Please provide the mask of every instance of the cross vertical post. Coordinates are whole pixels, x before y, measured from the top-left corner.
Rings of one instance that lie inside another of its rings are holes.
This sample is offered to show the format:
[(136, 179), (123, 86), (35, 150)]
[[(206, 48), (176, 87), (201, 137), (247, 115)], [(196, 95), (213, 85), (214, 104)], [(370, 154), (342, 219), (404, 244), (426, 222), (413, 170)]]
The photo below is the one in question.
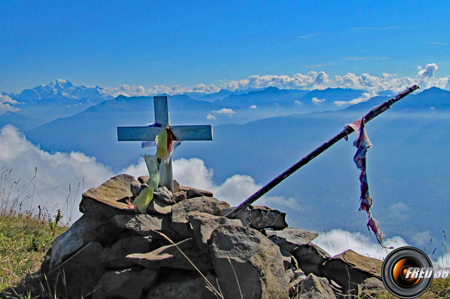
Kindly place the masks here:
[[(169, 119), (168, 102), (168, 96), (154, 96), (154, 101), (155, 124), (159, 124), (163, 128), (164, 128), (170, 125)], [(166, 165), (163, 161), (160, 166), (160, 173), (161, 177), (160, 184), (162, 186), (166, 186), (169, 190), (173, 192), (173, 179), (172, 162), (172, 158), (170, 157), (169, 161)]]
[[(177, 141), (199, 141), (212, 140), (213, 136), (212, 125), (178, 126), (170, 126), (168, 106), (168, 96), (155, 96), (154, 99), (155, 124), (153, 126), (141, 127), (117, 127), (118, 137), (118, 141), (154, 141), (161, 130), (168, 126), (170, 127)], [(173, 192), (173, 181), (172, 160), (170, 157), (169, 164), (161, 163), (160, 172), (161, 175), (160, 186), (164, 186)]]

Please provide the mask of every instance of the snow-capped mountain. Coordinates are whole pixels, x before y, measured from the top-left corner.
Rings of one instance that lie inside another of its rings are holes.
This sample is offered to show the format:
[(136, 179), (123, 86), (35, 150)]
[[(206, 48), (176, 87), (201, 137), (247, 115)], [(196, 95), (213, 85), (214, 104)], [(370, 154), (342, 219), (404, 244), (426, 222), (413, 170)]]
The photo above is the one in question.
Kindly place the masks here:
[(18, 123), (12, 121), (25, 117), (25, 119), (30, 120), (26, 125), (21, 123), (18, 124), (19, 129), (28, 129), (49, 121), (59, 118), (73, 115), (85, 110), (92, 106), (115, 97), (105, 92), (104, 89), (98, 86), (93, 87), (87, 86), (75, 86), (69, 81), (60, 79), (45, 85), (42, 84), (34, 88), (24, 90), (19, 94), (11, 94), (1, 93), (3, 99), (7, 98), (7, 104), (11, 112), (8, 114), (18, 114), (16, 115), (6, 115), (0, 105), (0, 124), (5, 123)]
[(83, 86), (75, 86), (69, 81), (59, 79), (46, 85), (42, 84), (32, 89), (26, 89), (19, 94), (14, 96), (14, 99), (20, 101), (32, 101), (48, 99), (56, 99), (60, 100), (69, 99), (79, 100), (84, 99), (85, 101), (90, 100), (90, 102), (97, 102), (113, 98), (112, 96), (103, 91), (105, 90), (98, 86), (93, 87)]

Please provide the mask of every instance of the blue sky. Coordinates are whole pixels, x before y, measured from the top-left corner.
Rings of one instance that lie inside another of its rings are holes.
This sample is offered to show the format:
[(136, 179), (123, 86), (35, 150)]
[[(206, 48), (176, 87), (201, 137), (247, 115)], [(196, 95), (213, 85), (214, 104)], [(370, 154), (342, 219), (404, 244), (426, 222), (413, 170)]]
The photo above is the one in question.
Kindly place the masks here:
[(16, 92), (61, 78), (69, 80), (76, 85), (118, 86), (124, 84), (150, 86), (157, 84), (192, 86), (199, 83), (220, 85), (224, 80), (240, 80), (252, 75), (290, 75), (324, 70), (330, 76), (343, 75), (349, 72), (359, 75), (366, 72), (379, 77), (384, 72), (405, 76), (415, 77), (418, 66), (435, 62), (439, 67), (439, 76), (450, 76), (450, 59), (448, 55), (450, 44), (449, 2), (403, 1), (326, 1), (319, 4), (305, 1), (261, 1), (255, 2), (177, 1), (1, 1), (0, 6), (0, 70), (0, 92)]

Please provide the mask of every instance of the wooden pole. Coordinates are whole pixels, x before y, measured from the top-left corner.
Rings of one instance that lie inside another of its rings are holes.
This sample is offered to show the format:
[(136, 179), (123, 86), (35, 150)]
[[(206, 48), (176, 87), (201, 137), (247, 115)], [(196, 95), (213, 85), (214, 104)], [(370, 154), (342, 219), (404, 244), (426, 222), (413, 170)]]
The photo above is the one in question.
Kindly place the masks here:
[[(247, 208), (258, 199), (293, 173), (308, 163), (313, 159), (326, 150), (338, 141), (343, 138), (354, 132), (352, 128), (348, 126), (338, 134), (317, 148), (281, 174), (248, 198), (236, 208), (225, 215), (226, 217), (231, 219), (236, 217), (236, 216)], [(408, 88), (396, 96), (374, 108), (363, 117), (363, 122), (367, 123), (380, 114), (389, 109), (391, 105), (418, 89), (419, 89), (419, 86), (415, 85)]]

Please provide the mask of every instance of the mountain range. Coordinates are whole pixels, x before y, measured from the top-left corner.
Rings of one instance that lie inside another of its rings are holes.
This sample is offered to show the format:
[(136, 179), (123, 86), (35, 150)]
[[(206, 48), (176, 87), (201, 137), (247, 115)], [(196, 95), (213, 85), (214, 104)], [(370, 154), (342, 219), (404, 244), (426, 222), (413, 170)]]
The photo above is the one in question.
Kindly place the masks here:
[[(80, 86), (75, 86), (70, 82), (66, 80), (57, 80), (46, 85), (40, 85), (32, 89), (23, 90), (20, 94), (10, 94), (2, 93), (2, 95), (7, 95), (13, 100), (19, 102), (15, 106), (21, 110), (17, 113), (23, 122), (23, 126), (17, 123), (12, 122), (20, 128), (25, 130), (31, 127), (40, 125), (58, 118), (65, 117), (76, 114), (85, 110), (89, 107), (103, 101), (113, 99), (113, 96), (109, 95), (99, 86), (92, 87)], [(14, 113), (10, 113), (7, 117), (0, 115), (0, 124), (8, 121)]]
[[(351, 99), (361, 96), (361, 91), (345, 89), (332, 89), (308, 91), (304, 90), (281, 90), (275, 87), (270, 87), (263, 89), (253, 89), (229, 91), (223, 89), (216, 93), (207, 94), (198, 92), (193, 92), (176, 95), (179, 99), (184, 99), (194, 115), (205, 120), (208, 115), (213, 125), (228, 123), (242, 123), (267, 117), (291, 114), (295, 112), (302, 113), (314, 111), (332, 110), (341, 109), (332, 102), (336, 100)], [(60, 118), (68, 117), (84, 111), (90, 107), (105, 101), (114, 99), (110, 90), (99, 87), (75, 86), (67, 80), (57, 80), (46, 85), (40, 85), (34, 88), (25, 90), (18, 94), (12, 94), (2, 93), (3, 96), (7, 96), (18, 103), (13, 105), (20, 111), (0, 114), (0, 125), (10, 123), (25, 131)], [(173, 111), (184, 109), (184, 101), (178, 101)], [(234, 110), (227, 114), (219, 111), (224, 108)], [(315, 97), (320, 100), (314, 104)]]

